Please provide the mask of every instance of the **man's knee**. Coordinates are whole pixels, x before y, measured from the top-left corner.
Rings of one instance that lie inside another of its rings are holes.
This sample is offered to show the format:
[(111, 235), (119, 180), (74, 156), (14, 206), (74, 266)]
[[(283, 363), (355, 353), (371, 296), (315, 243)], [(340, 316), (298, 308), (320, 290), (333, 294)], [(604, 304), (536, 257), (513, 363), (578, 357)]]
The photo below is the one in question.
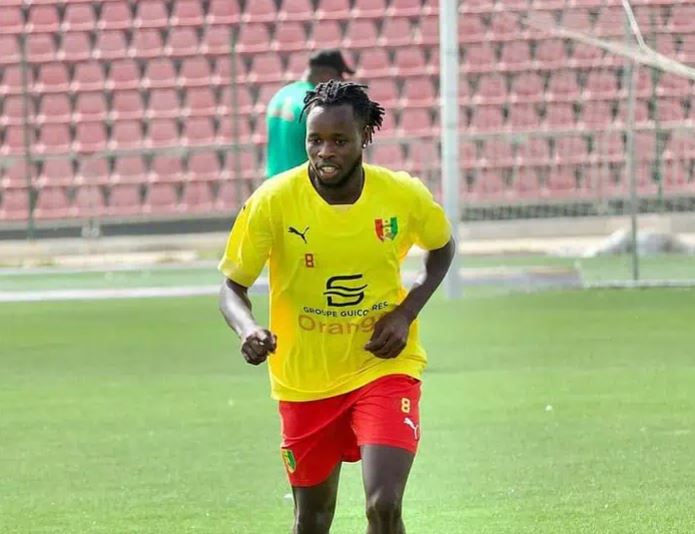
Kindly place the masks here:
[(328, 534), (333, 518), (333, 509), (325, 509), (323, 510), (311, 510), (297, 511), (295, 518), (295, 525), (294, 534)]
[(366, 511), (368, 519), (372, 522), (376, 522), (380, 524), (394, 524), (400, 521), (402, 514), (402, 497), (396, 493), (380, 491), (375, 493), (367, 498), (367, 507)]

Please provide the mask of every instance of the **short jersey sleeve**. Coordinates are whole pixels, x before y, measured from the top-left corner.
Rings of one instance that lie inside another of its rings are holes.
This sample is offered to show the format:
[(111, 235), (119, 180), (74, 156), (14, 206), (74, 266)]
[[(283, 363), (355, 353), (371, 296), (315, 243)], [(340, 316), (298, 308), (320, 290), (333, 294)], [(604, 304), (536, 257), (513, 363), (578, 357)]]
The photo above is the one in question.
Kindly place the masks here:
[(243, 206), (235, 221), (227, 242), (223, 257), (218, 266), (219, 270), (229, 279), (245, 287), (250, 287), (259, 276), (269, 256), (272, 242), (272, 225), (268, 200), (260, 195), (252, 195)]
[(421, 248), (428, 250), (438, 249), (447, 244), (451, 237), (451, 227), (443, 209), (434, 199), (431, 193), (419, 178), (409, 177), (410, 190), (413, 196), (411, 218), (413, 242)]

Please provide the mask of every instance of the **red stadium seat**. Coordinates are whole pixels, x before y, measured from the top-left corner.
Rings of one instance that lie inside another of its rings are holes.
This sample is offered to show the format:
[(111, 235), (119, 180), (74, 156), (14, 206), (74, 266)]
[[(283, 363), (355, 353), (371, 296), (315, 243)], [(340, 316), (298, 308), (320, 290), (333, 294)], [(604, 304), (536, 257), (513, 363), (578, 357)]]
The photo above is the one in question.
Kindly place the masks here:
[(274, 0), (255, 0), (251, 2), (247, 2), (244, 10), (242, 13), (242, 22), (248, 24), (264, 22), (273, 22), (277, 19), (276, 5)]
[(96, 61), (78, 63), (75, 67), (73, 78), (69, 89), (74, 92), (91, 91), (104, 91), (106, 84), (103, 71), (100, 63)]
[(420, 19), (420, 25), (416, 29), (416, 34), (414, 40), (415, 43), (427, 46), (437, 46), (439, 43), (439, 21), (437, 17), (424, 17)]
[(240, 203), (236, 200), (238, 196), (237, 192), (238, 184), (233, 179), (229, 178), (221, 182), (216, 197), (215, 196), (214, 209), (216, 210), (228, 212), (236, 211), (239, 207)]
[(25, 26), (25, 31), (29, 34), (33, 33), (52, 32), (57, 32), (60, 26), (58, 14), (54, 5), (33, 5), (28, 10), (27, 22)]
[(48, 186), (64, 186), (71, 185), (74, 180), (74, 173), (71, 159), (48, 159), (43, 162), (42, 170), (37, 179), (37, 186), (41, 187)]
[[(682, 42), (680, 50), (677, 57), (680, 61), (687, 63), (695, 63), (695, 34), (687, 34), (682, 36)], [(661, 52), (667, 55), (669, 55), (664, 52)], [(671, 54), (672, 58), (674, 56)]]
[(686, 116), (683, 105), (680, 99), (674, 98), (659, 98), (656, 103), (655, 110), (656, 115), (661, 122), (679, 122), (685, 120)]
[(518, 20), (518, 15), (506, 12), (495, 12), (492, 16), (490, 26), (492, 40), (514, 40), (525, 37), (524, 31), (520, 26)]
[(500, 60), (497, 67), (502, 70), (510, 71), (527, 70), (531, 68), (531, 57), (530, 46), (528, 42), (522, 41), (512, 42), (502, 44)]
[[(305, 51), (290, 53), (284, 76), (285, 81), (290, 82), (296, 81), (303, 73), (307, 69), (309, 56), (309, 52)], [(388, 66), (388, 59), (387, 64)]]
[(176, 121), (173, 119), (155, 119), (149, 122), (148, 137), (147, 142), (149, 146), (156, 148), (178, 146), (180, 143)]
[(414, 77), (405, 79), (402, 91), (401, 105), (403, 108), (422, 107), (430, 108), (438, 105), (437, 93), (434, 85), (429, 77)]
[(515, 161), (512, 145), (507, 140), (493, 139), (487, 139), (482, 146), (482, 157), (478, 164), (482, 166), (494, 168), (509, 167), (513, 166)]
[(212, 182), (217, 181), (220, 177), (222, 172), (217, 154), (214, 151), (196, 152), (190, 155), (187, 168), (187, 180), (192, 181), (208, 181)]
[(35, 120), (40, 124), (49, 123), (62, 123), (69, 122), (71, 118), (71, 107), (69, 97), (65, 94), (58, 93), (56, 94), (45, 94), (42, 98), (39, 106), (39, 110)]
[(213, 123), (211, 119), (203, 117), (190, 117), (184, 124), (184, 128), (181, 140), (182, 144), (187, 145), (202, 145), (213, 144), (215, 141), (215, 136)]
[(21, 7), (19, 6), (10, 6), (8, 7), (0, 7), (0, 32), (3, 34), (21, 34), (24, 27), (24, 22)]
[(199, 26), (203, 24), (205, 20), (203, 12), (201, 8), (202, 4), (199, 0), (177, 0), (174, 5), (170, 19), (170, 24), (174, 26)]
[(36, 144), (34, 146), (34, 150), (40, 154), (55, 154), (66, 153), (70, 151), (71, 138), (68, 124), (54, 124), (48, 123), (41, 126)]
[(182, 114), (185, 116), (215, 116), (216, 110), (216, 104), (213, 92), (210, 87), (199, 87), (195, 88), (189, 88), (186, 92)]
[[(214, 60), (213, 74), (211, 78), (211, 83), (214, 85), (218, 85), (227, 86), (231, 84), (231, 63), (229, 57), (220, 57)], [(235, 67), (236, 81), (239, 84), (246, 82), (248, 75), (247, 68), (239, 56), (236, 56), (237, 59)]]
[(389, 78), (381, 78), (369, 82), (368, 91), (370, 99), (379, 103), (384, 107), (388, 109), (398, 105), (399, 101), (399, 93), (396, 80)]
[(425, 109), (402, 109), (401, 115), (397, 132), (404, 136), (424, 136), (428, 137), (436, 135), (438, 132), (435, 124), (434, 124), (429, 110)]
[[(420, 142), (411, 144), (408, 148), (408, 155), (404, 165), (405, 170), (416, 175), (429, 171), (433, 169), (438, 169), (440, 165), (439, 158), (439, 154), (435, 146), (431, 143)], [(464, 157), (462, 152), (460, 152), (461, 162), (464, 163)]]
[(497, 106), (474, 106), (470, 125), (471, 129), (481, 131), (498, 131), (503, 129), (504, 121), (501, 108)]
[(487, 29), (482, 20), (478, 15), (472, 14), (459, 14), (458, 18), (459, 20), (459, 43), (477, 43), (485, 41), (487, 37)]
[(348, 0), (319, 0), (315, 14), (316, 18), (320, 20), (325, 19), (344, 20), (350, 17), (350, 6)]
[(17, 36), (9, 35), (0, 34), (0, 48), (3, 52), (0, 56), (0, 65), (11, 65), (19, 63), (21, 59), (21, 51)]
[(77, 95), (73, 119), (74, 122), (92, 121), (102, 121), (106, 119), (108, 115), (107, 107), (104, 93), (100, 92), (88, 92)]
[(403, 152), (402, 147), (398, 144), (377, 144), (372, 147), (367, 159), (370, 164), (375, 165), (383, 166), (391, 168), (399, 168), (403, 167)]
[(540, 120), (534, 104), (524, 103), (518, 103), (510, 105), (508, 121), (509, 126), (514, 130), (536, 130), (540, 125)]
[(65, 188), (61, 187), (44, 187), (39, 190), (38, 196), (33, 214), (38, 219), (44, 219), (63, 218), (68, 216), (69, 212), (69, 203)]
[(663, 97), (684, 97), (692, 94), (691, 83), (687, 78), (671, 73), (665, 72), (667, 73), (662, 73), (657, 84), (656, 91), (657, 95)]
[(618, 95), (618, 84), (615, 72), (604, 70), (593, 70), (589, 72), (583, 94), (583, 98), (587, 100), (606, 99), (616, 99)]
[(411, 25), (408, 19), (404, 18), (385, 18), (380, 35), (377, 42), (381, 46), (386, 46), (395, 47), (411, 45), (414, 39)]
[(567, 66), (567, 57), (564, 43), (558, 39), (547, 39), (539, 42), (536, 48), (535, 55), (535, 60), (537, 61), (539, 68), (543, 69), (552, 70)]
[(178, 200), (177, 185), (164, 182), (151, 183), (147, 189), (142, 207), (144, 213), (155, 214), (162, 214), (174, 212), (178, 209), (179, 202)]
[(671, 12), (671, 16), (668, 22), (668, 30), (677, 33), (687, 34), (695, 32), (695, 5), (673, 5)]
[(131, 57), (146, 59), (160, 57), (163, 53), (164, 48), (161, 36), (160, 31), (156, 29), (147, 29), (143, 28), (133, 32), (133, 36), (130, 51)]
[(558, 167), (552, 167), (545, 186), (546, 193), (554, 197), (570, 195), (577, 192), (577, 183), (573, 168), (571, 167), (560, 166)]
[(271, 49), (282, 52), (301, 50), (306, 47), (307, 37), (302, 23), (290, 21), (290, 22), (277, 22)]
[(567, 165), (573, 163), (584, 163), (589, 159), (586, 141), (582, 136), (573, 135), (559, 137), (555, 139), (554, 164), (559, 165)]
[(28, 167), (23, 159), (17, 159), (13, 162), (9, 162), (7, 167), (3, 166), (0, 170), (0, 192), (2, 189), (15, 188), (21, 188), (25, 187), (30, 183), (34, 183), (35, 166), (31, 165)]
[(97, 34), (96, 41), (94, 48), (94, 57), (104, 60), (117, 60), (127, 57), (127, 47), (124, 32), (117, 30), (100, 32)]
[[(637, 100), (635, 103), (635, 112), (634, 116), (636, 125), (643, 127), (651, 127), (653, 124), (649, 116), (648, 102), (643, 100)], [(619, 124), (620, 122), (625, 123), (627, 122), (627, 100), (620, 100), (616, 120)]]
[[(160, 0), (148, 0), (135, 3), (136, 11), (133, 23), (135, 28), (166, 28), (169, 24), (169, 19), (164, 1)], [(226, 3), (232, 4), (233, 2), (230, 1)]]
[(370, 20), (353, 19), (348, 24), (343, 42), (345, 48), (371, 48), (377, 45), (378, 33), (376, 27), (376, 23)]
[(386, 17), (416, 17), (422, 15), (422, 9), (421, 0), (391, 0), (390, 4), (386, 12)]
[(625, 11), (619, 6), (604, 6), (599, 13), (598, 17), (595, 22), (593, 32), (597, 35), (604, 37), (622, 37), (625, 33)]
[(185, 178), (185, 174), (180, 156), (160, 155), (155, 155), (152, 161), (150, 170), (147, 177), (147, 182), (182, 182)]
[[(24, 133), (25, 130), (23, 126), (18, 125), (16, 126), (9, 126), (5, 128), (4, 139), (0, 151), (0, 155), (6, 156), (11, 155), (17, 155), (24, 154), (25, 150)], [(30, 132), (30, 142), (33, 143), (35, 136), (32, 129)]]
[(312, 25), (312, 34), (306, 45), (309, 49), (332, 48), (340, 47), (342, 38), (342, 31), (338, 21), (332, 20), (323, 20), (317, 21)]
[(426, 72), (426, 62), (422, 48), (414, 46), (404, 47), (396, 49), (393, 63), (395, 74), (399, 76), (408, 76), (421, 75)]
[[(2, 105), (2, 113), (0, 113), (0, 126), (4, 127), (10, 125), (23, 125), (25, 121), (24, 116), (24, 97), (19, 95), (12, 95), (0, 100), (0, 105)], [(30, 117), (34, 114), (34, 110), (29, 112)], [(28, 102), (31, 107), (32, 101), (30, 98)]]
[(78, 62), (90, 60), (92, 53), (89, 34), (86, 32), (70, 32), (63, 34), (62, 45), (60, 53), (60, 58), (65, 61), (70, 62)]
[(211, 0), (207, 11), (206, 18), (208, 24), (217, 25), (226, 25), (238, 23), (241, 19), (241, 11), (237, 0)]
[(545, 138), (531, 138), (525, 143), (519, 145), (518, 152), (518, 157), (520, 165), (527, 165), (542, 166), (547, 165), (551, 162), (549, 143)]
[(580, 98), (580, 90), (577, 81), (576, 71), (570, 70), (560, 70), (550, 74), (546, 96), (547, 101), (566, 102), (573, 102)]
[(189, 87), (209, 87), (212, 76), (208, 60), (204, 57), (193, 57), (182, 60), (178, 81), (180, 86)]
[(187, 182), (184, 186), (181, 203), (181, 209), (186, 212), (191, 213), (201, 212), (206, 213), (212, 211), (213, 207), (213, 199), (209, 184), (205, 182)]
[(579, 42), (575, 43), (573, 51), (568, 64), (572, 68), (589, 68), (602, 66), (605, 63), (603, 57), (603, 51), (596, 47)]
[(473, 44), (465, 46), (465, 56), (463, 64), (463, 68), (467, 71), (471, 73), (490, 72), (495, 70), (496, 60), (494, 51), (489, 43), (481, 43), (479, 44)]
[(117, 158), (114, 163), (114, 167), (109, 179), (111, 183), (144, 183), (147, 174), (145, 164), (141, 156), (122, 156)]
[(608, 103), (603, 101), (592, 101), (584, 103), (581, 119), (585, 126), (591, 128), (599, 128), (609, 126), (613, 121), (613, 114)]
[(129, 3), (126, 0), (112, 1), (102, 3), (101, 15), (96, 27), (101, 30), (124, 30), (131, 29), (133, 25)]
[(610, 132), (604, 132), (599, 135), (594, 136), (593, 144), (594, 148), (592, 156), (593, 160), (601, 162), (619, 163), (625, 161), (625, 146), (623, 140), (623, 132)]
[(109, 168), (108, 161), (104, 158), (87, 157), (78, 159), (78, 170), (75, 179), (75, 183), (83, 185), (87, 184), (92, 185), (100, 185), (107, 184), (109, 180)]
[(149, 85), (145, 85), (145, 81), (141, 79), (140, 71), (136, 62), (131, 59), (124, 59), (111, 62), (109, 68), (109, 72), (106, 84), (107, 89), (113, 90), (124, 89), (136, 89), (140, 88), (141, 84), (149, 88)]
[(81, 4), (69, 3), (65, 6), (65, 10), (62, 21), (62, 29), (64, 32), (77, 31), (89, 31), (94, 29), (96, 25), (96, 20), (92, 5), (88, 4)]
[(354, 4), (352, 8), (352, 18), (373, 18), (380, 19), (383, 17), (386, 10), (386, 4), (385, 0), (354, 0)]
[(221, 91), (217, 106), (217, 115), (223, 117), (228, 117), (234, 113), (242, 115), (247, 115), (253, 112), (254, 102), (249, 87), (238, 85), (236, 88), (236, 102), (233, 106), (232, 99), (232, 91), (230, 87), (226, 87)]
[(29, 192), (25, 189), (8, 189), (2, 192), (0, 207), (0, 220), (27, 220), (29, 212)]
[(248, 54), (266, 51), (271, 41), (270, 35), (265, 24), (259, 23), (250, 23), (242, 25), (238, 35), (237, 50), (238, 54)]
[(309, 21), (313, 20), (314, 9), (309, 0), (285, 0), (281, 1), (278, 13), (278, 20), (283, 21)]
[(166, 44), (164, 48), (165, 54), (174, 57), (179, 57), (195, 55), (198, 51), (198, 46), (199, 42), (195, 29), (188, 27), (174, 27), (169, 31), (169, 35)]
[(284, 70), (279, 54), (272, 52), (254, 54), (249, 71), (247, 82), (253, 84), (261, 84), (271, 82), (282, 82)]
[(591, 33), (592, 29), (592, 25), (589, 16), (589, 12), (585, 10), (568, 9), (562, 13), (561, 26), (567, 28), (587, 33)]
[(570, 127), (574, 127), (576, 122), (572, 104), (567, 102), (562, 102), (558, 103), (549, 103), (546, 105), (545, 124), (546, 128), (551, 129), (562, 129)]
[(76, 217), (93, 217), (103, 214), (105, 210), (105, 203), (102, 191), (99, 187), (93, 186), (81, 186), (76, 191), (71, 214)]
[(380, 47), (372, 50), (363, 52), (360, 56), (360, 60), (356, 75), (357, 79), (368, 79), (387, 76), (390, 76), (391, 70), (389, 59), (386, 51)]
[(542, 102), (544, 99), (544, 84), (540, 75), (535, 72), (524, 72), (514, 77), (512, 81), (510, 95), (512, 102), (525, 102), (529, 103)]
[(114, 91), (112, 99), (112, 108), (110, 118), (114, 121), (137, 119), (141, 119), (145, 116), (145, 112), (142, 97), (140, 92), (136, 90), (124, 90), (122, 91)]
[(503, 76), (499, 74), (490, 74), (488, 75), (484, 75), (479, 78), (478, 89), (473, 99), (474, 104), (499, 104), (504, 103), (507, 99), (507, 89), (505, 80)]
[(157, 88), (172, 87), (176, 85), (176, 74), (172, 61), (166, 58), (160, 58), (148, 62), (146, 66), (144, 77), (142, 81), (142, 86), (149, 88)]
[(109, 188), (108, 203), (106, 209), (106, 215), (113, 216), (123, 216), (139, 214), (142, 210), (141, 199), (141, 187), (137, 184), (116, 184)]
[(96, 122), (90, 123), (77, 123), (76, 128), (74, 147), (75, 151), (83, 154), (87, 154), (105, 150), (107, 146), (107, 139), (106, 130), (104, 124)]
[(254, 108), (254, 110), (257, 114), (261, 115), (265, 113), (267, 105), (276, 92), (283, 86), (279, 83), (268, 83), (261, 86)]
[(109, 147), (115, 150), (140, 148), (144, 145), (142, 131), (142, 127), (139, 121), (133, 120), (121, 121), (114, 123), (109, 142)]
[(29, 33), (26, 37), (27, 60), (31, 63), (41, 63), (55, 61), (58, 57), (53, 34), (33, 34)]
[(227, 26), (208, 26), (204, 29), (200, 44), (200, 53), (207, 55), (227, 55), (230, 51), (230, 30)]

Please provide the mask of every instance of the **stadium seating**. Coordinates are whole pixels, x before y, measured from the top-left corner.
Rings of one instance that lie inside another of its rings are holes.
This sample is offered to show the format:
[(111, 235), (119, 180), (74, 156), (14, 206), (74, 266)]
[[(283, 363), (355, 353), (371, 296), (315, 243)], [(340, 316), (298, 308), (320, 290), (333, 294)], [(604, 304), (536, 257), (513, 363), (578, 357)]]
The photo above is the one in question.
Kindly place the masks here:
[[(22, 157), (25, 150), (24, 127), (28, 119), (32, 155), (39, 160), (31, 174), (39, 190), (37, 217), (49, 219), (105, 213), (111, 216), (201, 214), (213, 210), (232, 211), (263, 175), (261, 155), (266, 136), (264, 115), (267, 101), (283, 84), (301, 77), (312, 49), (339, 46), (357, 69), (356, 78), (370, 86), (370, 95), (388, 109), (373, 160), (425, 174), (438, 172), (439, 155), (434, 142), (439, 122), (439, 37), (438, 2), (431, 0), (133, 0), (10, 2), (0, 5), (0, 155)], [(593, 0), (467, 0), (459, 5), (461, 133), (479, 137), (462, 141), (461, 164), (467, 178), (469, 198), (483, 202), (509, 201), (513, 193), (530, 200), (579, 198), (602, 180), (610, 181), (616, 194), (625, 186), (623, 129), (627, 120), (627, 87), (623, 79), (623, 60), (596, 47), (558, 38), (521, 24), (519, 16), (532, 6), (538, 16), (606, 38), (622, 39), (624, 24), (620, 2)], [(655, 127), (688, 129), (695, 121), (692, 83), (687, 78), (638, 69), (635, 120), (640, 131), (636, 139), (637, 154), (650, 154), (639, 169), (641, 191), (653, 191), (653, 163), (661, 146), (665, 185), (691, 191), (694, 147), (666, 131), (667, 142), (655, 145)], [(695, 61), (695, 8), (685, 1), (635, 2), (635, 14), (644, 28), (655, 28), (644, 35), (660, 52), (690, 64)], [(18, 219), (27, 209), (23, 168), (16, 162), (0, 176), (0, 219)], [(234, 142), (243, 147), (240, 178), (228, 157), (220, 158)], [(22, 77), (21, 36), (26, 35), (27, 83)], [(514, 138), (514, 143), (487, 141), (492, 133)], [(170, 154), (172, 148), (191, 147), (192, 154)], [(230, 59), (232, 31), (237, 29), (235, 55)], [(24, 113), (24, 90), (28, 90), (28, 118)], [(242, 178), (244, 187), (237, 189), (234, 179)], [(532, 137), (540, 129), (546, 137)]]

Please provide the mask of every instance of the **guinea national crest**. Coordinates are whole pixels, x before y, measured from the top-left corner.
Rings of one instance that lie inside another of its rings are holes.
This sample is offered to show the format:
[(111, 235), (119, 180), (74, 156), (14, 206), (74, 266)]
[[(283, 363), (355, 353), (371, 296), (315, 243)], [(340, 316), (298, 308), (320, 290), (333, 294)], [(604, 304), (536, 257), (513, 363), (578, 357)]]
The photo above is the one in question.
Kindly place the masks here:
[(378, 238), (382, 241), (386, 239), (393, 240), (398, 233), (398, 221), (396, 216), (385, 219), (375, 219), (375, 231)]
[(296, 469), (296, 460), (293, 453), (290, 449), (281, 449), (282, 458), (287, 470), (291, 475)]

